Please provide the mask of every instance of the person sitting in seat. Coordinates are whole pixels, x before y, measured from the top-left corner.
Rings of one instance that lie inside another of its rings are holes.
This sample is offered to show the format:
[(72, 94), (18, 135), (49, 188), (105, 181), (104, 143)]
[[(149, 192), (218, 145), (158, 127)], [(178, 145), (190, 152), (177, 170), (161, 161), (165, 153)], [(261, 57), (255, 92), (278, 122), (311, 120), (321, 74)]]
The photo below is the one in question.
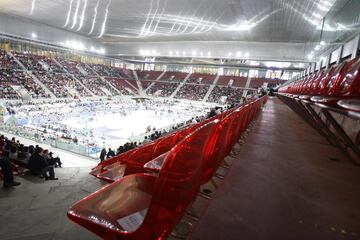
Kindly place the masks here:
[(107, 159), (108, 159), (115, 156), (115, 152), (110, 148), (109, 147), (107, 155)]
[(59, 157), (58, 156), (54, 156), (52, 152), (50, 152), (49, 155), (51, 161), (54, 162), (55, 166), (55, 167), (59, 167), (62, 168), (62, 162), (61, 162)]
[(14, 179), (10, 161), (9, 158), (9, 152), (7, 151), (5, 151), (0, 159), (0, 165), (4, 178), (3, 188), (7, 188), (20, 185), (22, 183), (14, 181)]
[[(35, 153), (30, 157), (29, 162), (29, 166), (32, 173), (36, 175), (41, 175), (39, 176), (46, 179), (44, 180), (58, 180), (58, 178), (55, 178), (55, 176), (54, 167), (48, 164), (44, 157), (41, 155), (43, 150), (41, 150), (43, 149), (39, 147), (35, 149)], [(49, 176), (48, 174), (49, 172)]]

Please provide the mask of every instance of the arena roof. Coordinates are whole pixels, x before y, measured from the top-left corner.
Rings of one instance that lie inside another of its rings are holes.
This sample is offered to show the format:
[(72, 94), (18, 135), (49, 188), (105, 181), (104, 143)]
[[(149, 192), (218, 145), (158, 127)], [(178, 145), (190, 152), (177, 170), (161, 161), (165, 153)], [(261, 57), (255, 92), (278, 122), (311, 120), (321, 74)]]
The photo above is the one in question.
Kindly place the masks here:
[[(281, 47), (278, 43), (291, 45), (293, 49), (285, 59), (304, 60), (309, 52), (321, 41), (329, 45), (338, 43), (358, 31), (359, 24), (358, 11), (360, 7), (360, 1), (348, 0), (203, 0), (121, 0), (14, 0), (10, 1), (0, 1), (0, 12), (6, 14), (33, 21), (38, 24), (49, 26), (76, 34), (106, 46), (106, 51), (112, 55), (143, 55), (157, 53), (157, 49), (146, 49), (147, 45), (158, 46), (158, 54), (165, 55), (186, 52), (186, 56), (193, 52), (189, 47), (182, 49), (183, 43), (206, 43), (208, 48), (204, 49), (199, 45), (199, 54), (202, 50), (204, 55), (212, 49), (216, 49), (229, 41), (240, 46), (240, 51), (255, 43), (262, 48), (266, 48), (267, 44), (273, 44), (264, 56), (277, 54)], [(166, 48), (166, 54), (159, 51)], [(262, 54), (255, 54), (258, 60)], [(228, 50), (220, 50), (228, 55)]]

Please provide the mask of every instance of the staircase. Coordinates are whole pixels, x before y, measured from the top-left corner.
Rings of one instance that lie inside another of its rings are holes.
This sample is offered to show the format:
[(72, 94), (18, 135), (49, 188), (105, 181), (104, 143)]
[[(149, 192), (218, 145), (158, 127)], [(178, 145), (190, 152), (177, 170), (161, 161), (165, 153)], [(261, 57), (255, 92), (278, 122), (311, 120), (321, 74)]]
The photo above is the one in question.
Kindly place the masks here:
[(146, 94), (146, 92), (157, 82), (153, 82), (145, 89), (144, 93)]
[(174, 98), (178, 92), (181, 88), (186, 82), (189, 78), (190, 78), (191, 74), (190, 72), (185, 78), (179, 85), (171, 95), (170, 98)]
[(156, 80), (157, 82), (159, 80), (165, 75), (166, 71), (165, 71), (161, 73)]
[(55, 59), (53, 59), (56, 64), (64, 70), (66, 74), (67, 74), (74, 80), (78, 82), (78, 84), (80, 84), (91, 96), (95, 97), (96, 95), (91, 91), (78, 79), (66, 69), (54, 58)]
[(217, 85), (210, 85), (210, 87), (208, 91), (204, 97), (202, 101), (202, 102), (206, 102), (208, 99), (211, 93), (215, 87)]
[(137, 94), (140, 94), (140, 90), (135, 88), (129, 81), (129, 80), (124, 79), (127, 84), (132, 88), (134, 88), (132, 90), (137, 92)]
[(132, 70), (132, 71), (134, 78), (135, 79), (139, 90), (139, 94), (142, 95), (143, 93), (143, 89), (141, 83), (139, 79), (136, 71), (134, 70)]
[(21, 98), (22, 100), (29, 101), (32, 99), (31, 94), (22, 86), (13, 86), (12, 88), (16, 91)]
[(252, 78), (248, 77), (245, 87), (242, 97), (246, 97), (248, 92), (248, 88), (250, 87), (251, 79)]
[(117, 95), (121, 95), (121, 92), (110, 82), (105, 79), (105, 77), (100, 76), (93, 68), (88, 65), (87, 65), (89, 68), (90, 69), (94, 72), (95, 75), (99, 77), (102, 81), (116, 92), (119, 94)]
[(215, 87), (220, 77), (221, 76), (217, 74), (213, 82), (210, 86), (209, 90), (208, 91), (204, 97), (202, 101), (205, 102), (207, 101), (211, 93)]
[(32, 80), (44, 89), (45, 92), (53, 99), (57, 98), (56, 97), (39, 79), (30, 71), (27, 69), (25, 67), (11, 52), (7, 52), (9, 56), (11, 56), (18, 65), (30, 76), (31, 76)]

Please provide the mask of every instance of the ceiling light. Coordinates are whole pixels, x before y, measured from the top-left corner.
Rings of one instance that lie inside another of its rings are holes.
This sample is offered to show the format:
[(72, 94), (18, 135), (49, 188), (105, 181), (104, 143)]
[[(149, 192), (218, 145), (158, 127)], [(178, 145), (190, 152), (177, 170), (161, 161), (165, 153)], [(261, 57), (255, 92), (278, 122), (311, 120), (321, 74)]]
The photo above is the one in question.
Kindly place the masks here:
[(175, 55), (179, 55), (179, 51), (174, 52), (177, 54)]
[(33, 32), (32, 34), (31, 32), (31, 36), (34, 40), (35, 39), (37, 38), (37, 34)]
[(318, 50), (322, 47), (320, 45), (316, 45), (314, 49), (317, 50)]
[(323, 41), (321, 41), (320, 44), (322, 46), (324, 46), (326, 43)]
[(241, 52), (237, 52), (236, 56), (239, 57), (241, 57)]
[(317, 13), (313, 13), (312, 15), (317, 18), (321, 19), (324, 17), (322, 16), (321, 15)]
[(181, 53), (184, 55), (186, 55), (186, 52), (184, 51)]
[(328, 6), (332, 6), (333, 4), (328, 1), (323, 1), (325, 0), (321, 1), (321, 3)]
[(173, 51), (169, 51), (169, 54), (172, 55), (173, 55)]
[(193, 57), (194, 56), (198, 53), (194, 50), (192, 52)]
[(308, 57), (309, 60), (312, 60), (313, 59), (313, 55), (311, 54), (309, 54)]
[(211, 56), (211, 52), (208, 52), (207, 55), (210, 56)]
[(329, 11), (331, 9), (327, 6), (325, 6), (323, 5), (319, 4), (317, 5), (319, 9), (325, 12)]
[(249, 57), (249, 53), (245, 53), (245, 57), (248, 58)]

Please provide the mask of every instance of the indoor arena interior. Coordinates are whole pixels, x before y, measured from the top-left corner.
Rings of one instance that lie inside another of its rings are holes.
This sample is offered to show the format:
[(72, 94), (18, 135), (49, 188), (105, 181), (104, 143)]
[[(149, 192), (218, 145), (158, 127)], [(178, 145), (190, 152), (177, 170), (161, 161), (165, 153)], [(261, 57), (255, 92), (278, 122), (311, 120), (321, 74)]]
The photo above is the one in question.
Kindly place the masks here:
[(360, 0), (0, 0), (0, 240), (304, 240), (360, 240)]

